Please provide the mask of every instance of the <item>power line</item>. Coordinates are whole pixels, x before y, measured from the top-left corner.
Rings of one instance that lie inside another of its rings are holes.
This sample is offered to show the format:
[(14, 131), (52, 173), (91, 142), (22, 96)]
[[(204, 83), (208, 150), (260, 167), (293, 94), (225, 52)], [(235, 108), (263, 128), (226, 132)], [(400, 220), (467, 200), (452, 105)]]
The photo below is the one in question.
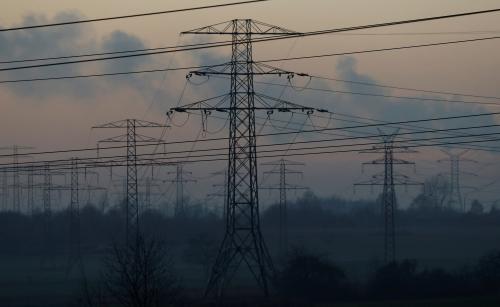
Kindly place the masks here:
[(174, 13), (206, 9), (223, 7), (262, 2), (271, 1), (269, 0), (252, 0), (250, 1), (246, 1), (230, 3), (212, 5), (195, 7), (178, 9), (172, 10), (159, 11), (143, 13), (108, 17), (88, 19), (71, 21), (36, 25), (26, 26), (6, 28), (0, 29), (0, 32), (4, 32), (31, 29), (49, 27), (77, 24), (95, 22), (107, 21), (121, 19), (142, 17)]
[(334, 81), (345, 83), (364, 85), (366, 86), (375, 87), (387, 88), (400, 90), (420, 92), (428, 93), (432, 94), (455, 95), (467, 97), (479, 98), (490, 99), (495, 99), (500, 100), (500, 97), (494, 96), (489, 96), (470, 94), (453, 92), (445, 91), (441, 91), (422, 89), (406, 87), (397, 86), (386, 84), (379, 84), (367, 82), (349, 80), (320, 76), (310, 75), (311, 78)]
[[(416, 19), (391, 22), (350, 27), (315, 31), (300, 33), (289, 33), (277, 36), (276, 35), (253, 39), (246, 39), (251, 43), (260, 42), (265, 42), (292, 38), (313, 36), (350, 31), (383, 27), (406, 24), (424, 22), (443, 19), (461, 17), (488, 13), (499, 12), (500, 9), (476, 11), (471, 12), (456, 14), (438, 16)], [(0, 71), (5, 71), (27, 69), (63, 65), (91, 62), (110, 60), (134, 57), (145, 56), (169, 53), (222, 47), (231, 45), (231, 42), (216, 42), (212, 44), (206, 44), (202, 46), (198, 46), (151, 52), (139, 53), (116, 56), (69, 61), (34, 65), (20, 66), (4, 68), (0, 68)], [(409, 48), (409, 46), (386, 48), (388, 50), (378, 50), (383, 51)], [(483, 40), (500, 38), (496, 36), (487, 38), (479, 38), (475, 40)], [(373, 50), (357, 51), (355, 53), (377, 52)], [(428, 45), (450, 44), (454, 42), (450, 42), (427, 44)], [(455, 43), (462, 43), (474, 40), (462, 40)], [(290, 58), (290, 60), (296, 60), (300, 58)], [(218, 32), (211, 32), (210, 34), (218, 34)], [(279, 60), (267, 60), (270, 62)], [(344, 55), (349, 53), (341, 53)]]
[(400, 50), (417, 48), (426, 47), (448, 45), (453, 44), (457, 44), (498, 39), (499, 40), (500, 36), (493, 36), (491, 37), (478, 38), (470, 39), (460, 40), (441, 42), (421, 44), (402, 46), (383, 48), (365, 50), (355, 51), (342, 52), (338, 53), (331, 53), (318, 55), (304, 56), (297, 57), (281, 58), (259, 61), (260, 63), (273, 62), (289, 61), (298, 60), (311, 59), (328, 57), (348, 55), (356, 54), (371, 53), (387, 51), (393, 51)]
[[(371, 150), (376, 145), (384, 144), (380, 142), (371, 142), (369, 143), (322, 146), (287, 149), (273, 149), (265, 151), (260, 151), (260, 153), (267, 153), (267, 155), (259, 155), (259, 158), (270, 158), (290, 156), (297, 156), (316, 155), (338, 153), (343, 153), (358, 152), (361, 150)], [(146, 158), (138, 159), (137, 166), (166, 165), (170, 165), (180, 163), (193, 163), (223, 161), (227, 161), (227, 157), (223, 157), (220, 153), (215, 154), (209, 154), (193, 156), (197, 158), (206, 158), (195, 160), (180, 160), (168, 161), (174, 159), (183, 159), (184, 155), (178, 157), (160, 158)], [(401, 146), (394, 146), (395, 149), (444, 146), (451, 145), (476, 143), (493, 142), (500, 141), (500, 137), (484, 140), (473, 140), (424, 144), (403, 144), (409, 141), (395, 141), (402, 144)], [(94, 168), (104, 168), (126, 166), (126, 159), (121, 160), (99, 161), (87, 164), (82, 167), (87, 169)], [(54, 168), (50, 168), (56, 170), (61, 170), (70, 169), (70, 163), (64, 164), (56, 164)], [(431, 138), (413, 140), (412, 142), (437, 140), (435, 139), (458, 138), (457, 136), (451, 136), (447, 137)], [(317, 150), (320, 149), (323, 151), (304, 152), (280, 154), (276, 154), (276, 151), (294, 151)], [(327, 151), (322, 149), (337, 148), (354, 147), (355, 146), (370, 146), (365, 148), (345, 149)], [(480, 134), (483, 135), (498, 135), (499, 133)], [(43, 169), (43, 163), (39, 166)], [(85, 162), (82, 158), (82, 164)], [(69, 158), (66, 162), (70, 162)], [(49, 164), (49, 162), (44, 162)]]
[[(173, 49), (183, 47), (188, 47), (210, 45), (218, 43), (228, 43), (231, 41), (219, 41), (217, 42), (212, 42), (167, 46), (122, 50), (103, 52), (99, 52), (87, 53), (72, 55), (55, 56), (34, 58), (30, 58), (7, 60), (0, 61), (0, 64), (10, 64), (28, 62), (34, 62), (65, 59), (107, 55), (120, 54), (143, 52), (160, 50)], [(472, 31), (468, 32), (422, 32), (414, 33), (416, 32), (396, 33), (339, 33), (335, 35), (359, 36), (363, 36), (367, 35), (372, 36), (382, 36), (386, 35), (390, 36), (395, 35), (430, 35), (437, 34), (435, 35), (450, 34), (498, 34), (500, 31)]]
[[(388, 135), (377, 134), (379, 135), (350, 137), (325, 140), (314, 140), (295, 142), (288, 142), (265, 144), (258, 145), (260, 147), (270, 147), (283, 146), (293, 144), (307, 144), (328, 142), (366, 139), (383, 137)], [(297, 148), (275, 149), (271, 149), (258, 152), (263, 153), (281, 151), (293, 151), (330, 148), (377, 145), (384, 144), (377, 142), (370, 142), (368, 143), (357, 143), (339, 144)], [(436, 137), (416, 139), (410, 139), (394, 141), (396, 143), (412, 143), (425, 141), (429, 141), (487, 136), (494, 136), (500, 134), (500, 132), (491, 132), (489, 133), (481, 133), (465, 135)], [(42, 166), (49, 162), (52, 166), (62, 166), (67, 165), (68, 159), (59, 159), (57, 160), (51, 160), (27, 162), (18, 163), (13, 169), (16, 170), (25, 168), (29, 169), (38, 165)], [(92, 164), (104, 164), (115, 161), (98, 161), (105, 159), (125, 158), (128, 156), (118, 155), (113, 156), (86, 158), (79, 158), (82, 164), (86, 162)], [(182, 150), (184, 151), (174, 151), (162, 153), (160, 155), (182, 154), (178, 157), (146, 158), (142, 158), (142, 160), (153, 160), (157, 159), (164, 160), (176, 159), (180, 157), (186, 157), (185, 153), (190, 151)], [(217, 147), (215, 148), (210, 148), (198, 149), (197, 152), (209, 152), (227, 150), (227, 147)], [(221, 153), (211, 153), (192, 156), (196, 158), (205, 157), (219, 156)], [(410, 135), (428, 133), (432, 133), (433, 130), (423, 132), (414, 132), (402, 133), (402, 135)], [(144, 154), (137, 154), (136, 157), (154, 156), (159, 155), (156, 153), (148, 153)], [(4, 165), (3, 170), (8, 170), (11, 163), (0, 164), (0, 167)], [(487, 139), (479, 141), (484, 142), (496, 141), (498, 139)], [(455, 128), (453, 129), (441, 129), (444, 130), (457, 130), (461, 128)], [(470, 127), (470, 129), (476, 129), (482, 126)], [(430, 144), (428, 146), (436, 146), (439, 144)], [(493, 126), (500, 126), (500, 125), (490, 125)]]
[(492, 34), (496, 34), (500, 33), (500, 31), (494, 30), (478, 30), (474, 31), (451, 31), (429, 32), (397, 32), (375, 33), (342, 33), (336, 35), (347, 36), (411, 36), (416, 35), (414, 36), (423, 35), (473, 35), (471, 34), (479, 35)]
[[(472, 39), (451, 41), (412, 45), (402, 46), (383, 48), (344, 52), (305, 56), (262, 60), (258, 63), (278, 62), (311, 59), (358, 54), (383, 52), (388, 51), (393, 51), (425, 47), (438, 46), (457, 44), (472, 42), (500, 39), (500, 36), (494, 36), (492, 37), (478, 38)], [(32, 65), (0, 68), (0, 71), (7, 71), (28, 69), (64, 65), (111, 60), (143, 56), (180, 52), (197, 50), (209, 48), (213, 48), (225, 46), (229, 46), (231, 44), (228, 43), (224, 44), (213, 45), (204, 44), (204, 46), (187, 47), (170, 50), (158, 51), (146, 53), (139, 53), (107, 57), (78, 60), (62, 62), (48, 63)], [(269, 40), (281, 39), (283, 37), (277, 37), (275, 38), (270, 38)]]
[[(426, 97), (414, 97), (406, 96), (388, 95), (372, 93), (365, 93), (349, 91), (335, 90), (330, 89), (318, 88), (307, 86), (300, 86), (292, 85), (292, 89), (296, 89), (314, 91), (323, 92), (344, 94), (365, 96), (386, 98), (403, 99), (407, 100), (428, 101), (442, 102), (457, 103), (476, 104), (491, 105), (500, 105), (499, 103), (489, 102), (474, 101), (454, 100), (443, 99)], [(288, 84), (280, 84), (276, 83), (259, 81), (255, 81), (254, 84), (261, 84), (275, 86), (284, 87), (288, 87)], [(499, 99), (500, 101), (500, 97), (488, 97), (490, 98)], [(218, 78), (223, 78), (222, 76)]]
[[(156, 69), (133, 71), (94, 74), (67, 76), (38, 78), (20, 79), (10, 80), (0, 80), (0, 84), (56, 80), (73, 79), (113, 76), (162, 72), (171, 71), (178, 71), (224, 66), (226, 64), (217, 64), (215, 65), (210, 65)], [(437, 94), (450, 95), (460, 95), (458, 96), (500, 100), (500, 97), (451, 92), (420, 89), (410, 88), (356, 81), (311, 75), (305, 75), (312, 78), (326, 80), (377, 87), (389, 88), (401, 90), (413, 91)], [(307, 87), (301, 87), (293, 86), (293, 88), (299, 88), (303, 90), (308, 90), (346, 94), (400, 99), (434, 101), (442, 102), (461, 103), (492, 105), (498, 105), (497, 103), (489, 102), (454, 100), (450, 100), (424, 97), (420, 98), (416, 97), (389, 95), (369, 93), (363, 93), (348, 91), (344, 91)], [(328, 55), (319, 55), (300, 57), (276, 59), (260, 61), (261, 62), (287, 61), (288, 60), (307, 59), (317, 57), (333, 56), (333, 53)], [(265, 82), (254, 82), (257, 83), (279, 86), (287, 86), (287, 85)], [(360, 52), (371, 52), (367, 50), (349, 53), (341, 53), (344, 54), (352, 54)], [(397, 47), (400, 48), (407, 48), (405, 47)], [(496, 39), (500, 37), (494, 37)]]
[[(341, 130), (345, 130), (363, 128), (377, 127), (415, 123), (449, 120), (489, 116), (500, 115), (500, 112), (486, 112), (488, 113), (469, 114), (467, 115), (441, 117), (427, 118), (423, 119), (402, 121), (388, 122), (374, 123), (343, 127), (337, 127), (316, 129), (302, 130), (301, 133), (310, 133), (326, 131)], [(35, 155), (78, 152), (104, 150), (126, 148), (126, 146), (109, 146), (107, 147), (92, 147), (75, 149), (48, 151), (31, 152), (23, 153), (18, 153), (18, 156), (29, 155)], [(207, 142), (212, 141), (227, 140), (227, 137), (221, 137), (219, 138), (213, 138), (194, 140), (188, 140), (168, 142), (163, 142), (152, 144), (138, 144), (135, 146), (139, 147), (163, 145), (169, 145), (199, 142)], [(262, 134), (257, 135), (257, 137), (277, 136), (282, 135), (294, 134), (297, 132), (281, 132)], [(1, 154), (0, 158), (12, 157), (12, 154)]]
[[(290, 145), (318, 143), (340, 141), (367, 139), (384, 137), (386, 135), (375, 134), (377, 135), (361, 136), (355, 136), (342, 138), (300, 141), (299, 141), (265, 144), (260, 144), (259, 147), (269, 147)], [(399, 135), (411, 135), (433, 133), (448, 131), (452, 131), (488, 128), (499, 127), (500, 125), (485, 125), (481, 126), (477, 126), (457, 128), (435, 129), (425, 131), (421, 131), (402, 133), (397, 134)], [(180, 151), (174, 151), (158, 153), (148, 153), (138, 154), (135, 156), (152, 156), (170, 154), (179, 154), (192, 153), (192, 150), (182, 150)], [(495, 135), (498, 133), (481, 133), (479, 134), (458, 135), (450, 136), (453, 138), (463, 138)], [(85, 161), (117, 158), (127, 158), (123, 155), (115, 155), (111, 156), (101, 156), (90, 158), (82, 158), (87, 160)], [(16, 165), (26, 164), (30, 165), (48, 162), (52, 163), (57, 162), (63, 162), (68, 159), (58, 159), (60, 160), (39, 161), (19, 163)], [(206, 148), (198, 149), (197, 152), (202, 152), (223, 150), (227, 150), (227, 147), (218, 147), (214, 148)], [(430, 140), (446, 138), (451, 138), (449, 137), (434, 137), (436, 138), (424, 139), (426, 140)], [(420, 140), (405, 139), (406, 142), (415, 142)], [(9, 162), (4, 164), (0, 164), (0, 166), (7, 165), (11, 165)], [(355, 146), (359, 144), (351, 144)]]

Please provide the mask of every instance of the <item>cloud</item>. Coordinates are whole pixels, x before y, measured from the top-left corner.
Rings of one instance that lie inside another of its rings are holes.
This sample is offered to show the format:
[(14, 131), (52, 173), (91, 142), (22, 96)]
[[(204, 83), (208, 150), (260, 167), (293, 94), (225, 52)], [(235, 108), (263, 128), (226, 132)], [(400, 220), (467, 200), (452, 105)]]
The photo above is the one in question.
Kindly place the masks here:
[[(146, 48), (146, 44), (141, 38), (122, 31), (115, 31), (108, 34), (99, 39), (91, 25), (83, 24), (66, 26), (0, 33), (0, 60), (43, 58), (99, 52), (111, 52)], [(0, 85), (12, 91), (15, 95), (28, 98), (35, 98), (39, 104), (53, 96), (79, 98), (90, 101), (109, 91), (110, 86), (117, 90), (121, 87), (126, 87), (134, 89), (141, 95), (149, 97), (151, 92), (161, 85), (162, 99), (166, 97), (167, 93), (161, 84), (152, 81), (158, 77), (154, 74), (150, 75), (143, 74), (122, 76), (22, 83)], [(150, 57), (134, 57), (130, 58), (97, 62), (91, 62), (39, 68), (7, 71), (0, 73), (0, 79), (4, 80), (79, 75), (98, 73), (122, 72), (150, 68), (155, 64)], [(20, 25), (30, 25), (65, 21), (83, 18), (78, 12), (61, 12), (51, 19), (41, 15), (30, 15), (25, 17)], [(25, 62), (19, 63), (5, 64), (1, 67), (11, 67), (41, 64), (46, 62)], [(71, 58), (57, 61), (70, 61), (85, 58)], [(78, 101), (78, 99), (68, 99), (68, 101)]]

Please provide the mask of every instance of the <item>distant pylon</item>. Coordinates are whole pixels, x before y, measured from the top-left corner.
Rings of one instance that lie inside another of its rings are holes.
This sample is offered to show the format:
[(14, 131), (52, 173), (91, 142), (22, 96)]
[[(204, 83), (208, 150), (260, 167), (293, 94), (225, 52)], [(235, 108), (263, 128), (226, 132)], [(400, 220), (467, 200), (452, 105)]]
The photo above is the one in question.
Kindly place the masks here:
[(14, 145), (7, 147), (1, 147), (0, 150), (12, 150), (13, 164), (13, 169), (12, 176), (13, 180), (12, 189), (13, 195), (13, 199), (12, 211), (19, 213), (21, 212), (21, 185), (20, 181), (19, 160), (19, 150), (32, 149), (35, 147)]
[(287, 210), (288, 212), (287, 203), (287, 190), (306, 190), (309, 188), (301, 186), (289, 184), (287, 181), (287, 175), (294, 174), (303, 175), (302, 171), (293, 170), (288, 168), (287, 166), (304, 166), (304, 163), (287, 160), (282, 158), (281, 160), (263, 163), (260, 165), (267, 166), (278, 166), (280, 170), (272, 170), (263, 173), (266, 174), (279, 174), (280, 178), (279, 185), (278, 187), (272, 186), (266, 186), (260, 187), (260, 189), (275, 190), (279, 190), (279, 243), (281, 251), (284, 255), (288, 250), (288, 221)]
[(396, 261), (396, 231), (395, 216), (397, 209), (397, 203), (395, 186), (410, 186), (417, 185), (421, 187), (422, 183), (410, 180), (407, 176), (400, 174), (395, 174), (394, 169), (394, 164), (403, 165), (415, 165), (415, 163), (404, 160), (394, 158), (394, 153), (412, 153), (416, 152), (400, 146), (394, 149), (394, 141), (397, 136), (397, 132), (389, 135), (385, 135), (379, 130), (381, 136), (383, 140), (384, 144), (380, 146), (375, 146), (370, 150), (363, 151), (360, 153), (383, 153), (383, 157), (363, 164), (364, 165), (384, 165), (384, 173), (375, 175), (370, 180), (353, 184), (356, 186), (383, 186), (381, 201), (382, 212), (384, 219), (384, 259), (387, 264)]
[(66, 275), (69, 275), (73, 267), (76, 265), (84, 277), (84, 273), (83, 262), (81, 256), (81, 240), (79, 196), (79, 176), (78, 159), (74, 157), (71, 161), (70, 188), (70, 206), (69, 211), (70, 217), (70, 227), (69, 231), (70, 237), (69, 255)]
[(227, 207), (227, 169), (224, 169), (224, 170), (211, 173), (212, 176), (223, 176), (223, 183), (221, 184), (213, 184), (212, 186), (215, 188), (222, 188), (222, 192), (218, 192), (208, 193), (207, 196), (208, 198), (213, 197), (220, 197), (223, 199), (222, 208), (222, 218), (226, 217)]
[(176, 201), (174, 211), (174, 217), (185, 217), (186, 211), (184, 201), (184, 183), (193, 182), (197, 181), (193, 179), (186, 178), (185, 174), (192, 174), (192, 173), (184, 170), (184, 165), (181, 163), (176, 163), (176, 172), (169, 172), (169, 174), (175, 174), (175, 179), (165, 180), (176, 184)]
[(326, 111), (296, 104), (255, 92), (254, 87), (254, 75), (279, 75), (292, 76), (292, 72), (282, 70), (263, 63), (254, 62), (252, 48), (252, 35), (297, 35), (297, 33), (283, 28), (248, 19), (237, 19), (189, 31), (182, 34), (232, 35), (232, 48), (231, 61), (225, 64), (211, 67), (201, 70), (192, 72), (187, 76), (196, 75), (206, 76), (215, 75), (231, 76), (230, 94), (204, 100), (180, 107), (172, 108), (171, 112), (185, 112), (196, 111), (201, 112), (202, 118), (209, 116), (211, 112), (220, 112), (229, 114), (229, 130), (228, 177), (226, 231), (208, 282), (205, 295), (220, 297), (242, 263), (246, 265), (266, 296), (269, 292), (269, 283), (274, 273), (272, 261), (260, 230), (257, 159), (255, 116), (255, 110), (267, 111), (269, 116), (274, 112), (301, 112)]
[(458, 153), (453, 153), (447, 150), (442, 150), (442, 152), (448, 155), (448, 159), (442, 159), (437, 162), (450, 162), (450, 168), (449, 177), (450, 183), (449, 191), (446, 203), (448, 209), (458, 210), (465, 213), (465, 204), (463, 200), (461, 189), (460, 174), (466, 174), (474, 176), (478, 176), (473, 173), (463, 172), (460, 168), (461, 162), (472, 162), (477, 163), (477, 161), (470, 159), (462, 158), (469, 150), (462, 151)]
[(2, 174), (2, 188), (1, 197), (2, 202), (1, 203), (2, 205), (1, 210), (7, 211), (8, 201), (9, 192), (8, 189), (8, 173), (6, 169), (4, 168), (3, 167)]
[(154, 143), (161, 142), (161, 140), (138, 134), (136, 131), (137, 128), (164, 128), (168, 126), (152, 122), (134, 119), (127, 119), (92, 127), (95, 128), (115, 128), (126, 129), (126, 134), (101, 140), (100, 143), (126, 143), (126, 193), (126, 215), (125, 238), (126, 244), (131, 244), (138, 245), (142, 235), (139, 220), (141, 211), (140, 210), (138, 199), (137, 155), (137, 148), (136, 144), (139, 142), (144, 143)]
[(33, 216), (35, 203), (34, 198), (34, 167), (32, 166), (28, 168), (27, 181), (27, 196), (28, 214)]

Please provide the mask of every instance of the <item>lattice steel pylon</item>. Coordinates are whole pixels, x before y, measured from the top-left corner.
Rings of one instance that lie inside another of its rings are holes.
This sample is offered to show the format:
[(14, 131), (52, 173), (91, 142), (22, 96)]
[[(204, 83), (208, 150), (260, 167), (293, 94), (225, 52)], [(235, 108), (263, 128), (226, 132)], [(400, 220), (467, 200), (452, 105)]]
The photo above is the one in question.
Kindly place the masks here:
[(196, 182), (196, 180), (187, 178), (184, 176), (187, 174), (192, 174), (192, 173), (184, 170), (184, 164), (180, 163), (176, 163), (176, 172), (168, 172), (168, 174), (175, 174), (175, 179), (167, 180), (165, 181), (171, 182), (176, 184), (176, 201), (174, 209), (174, 216), (179, 218), (185, 217), (186, 214), (184, 200), (184, 183), (192, 182)]
[(78, 159), (74, 157), (71, 161), (70, 186), (70, 204), (69, 209), (70, 221), (69, 234), (70, 238), (69, 243), (69, 254), (66, 275), (68, 276), (74, 266), (78, 266), (80, 273), (84, 276), (83, 262), (81, 258), (81, 240), (79, 196), (79, 176)]
[(142, 135), (136, 132), (136, 128), (166, 128), (167, 126), (157, 123), (135, 119), (127, 119), (91, 127), (94, 128), (113, 128), (126, 129), (126, 134), (101, 140), (98, 143), (126, 143), (126, 207), (125, 236), (125, 241), (127, 245), (138, 245), (142, 236), (139, 220), (141, 211), (139, 206), (138, 191), (137, 158), (137, 143), (154, 143), (161, 142), (162, 140)]
[(448, 159), (442, 159), (437, 162), (450, 162), (450, 170), (449, 174), (450, 178), (449, 189), (446, 205), (448, 209), (459, 210), (463, 212), (466, 212), (465, 205), (463, 199), (461, 190), (462, 186), (460, 180), (460, 174), (466, 174), (474, 176), (478, 176), (476, 174), (467, 172), (463, 172), (460, 168), (461, 162), (472, 162), (477, 163), (477, 161), (470, 159), (462, 158), (469, 150), (465, 150), (458, 153), (453, 153), (447, 150), (442, 150), (442, 152), (448, 155)]
[(222, 208), (222, 217), (226, 217), (227, 201), (227, 169), (225, 169), (220, 171), (214, 172), (211, 173), (212, 176), (223, 176), (223, 183), (221, 184), (213, 184), (212, 187), (217, 188), (222, 188), (222, 191), (209, 193), (207, 194), (207, 198), (216, 197), (220, 197), (223, 199)]
[(13, 196), (12, 201), (13, 199), (12, 211), (19, 213), (21, 212), (21, 189), (19, 165), (19, 151), (27, 149), (34, 149), (34, 147), (14, 145), (6, 147), (1, 147), (0, 150), (12, 150), (13, 165), (13, 169), (12, 174), (13, 182), (12, 186)]
[(257, 164), (257, 152), (255, 116), (255, 110), (266, 110), (269, 116), (275, 111), (291, 112), (297, 110), (301, 112), (326, 111), (303, 106), (255, 92), (254, 87), (254, 75), (293, 75), (292, 72), (282, 70), (262, 63), (254, 62), (252, 52), (252, 35), (297, 35), (298, 33), (279, 27), (248, 19), (236, 19), (229, 21), (184, 32), (186, 34), (232, 35), (232, 53), (230, 62), (190, 73), (188, 77), (195, 75), (209, 76), (214, 75), (225, 75), (231, 78), (229, 94), (207, 99), (180, 107), (172, 108), (170, 112), (181, 112), (200, 111), (203, 119), (209, 116), (212, 111), (229, 113), (229, 150), (228, 154), (226, 228), (224, 237), (207, 285), (205, 296), (222, 296), (223, 290), (231, 280), (242, 263), (246, 264), (249, 270), (265, 294), (269, 294), (269, 280), (274, 273), (274, 267), (260, 230)]
[(288, 168), (287, 166), (304, 166), (304, 163), (289, 160), (282, 158), (281, 160), (263, 163), (260, 165), (267, 166), (278, 166), (280, 170), (272, 170), (263, 173), (266, 174), (279, 174), (280, 178), (278, 187), (274, 186), (266, 186), (260, 187), (260, 189), (273, 190), (279, 190), (279, 239), (281, 251), (284, 255), (288, 250), (288, 219), (287, 214), (288, 210), (287, 205), (287, 190), (308, 190), (307, 187), (291, 184), (287, 182), (287, 175), (294, 174), (302, 175), (303, 172)]
[(384, 220), (384, 262), (389, 263), (396, 262), (396, 229), (395, 216), (397, 208), (397, 202), (395, 186), (421, 186), (422, 183), (410, 180), (406, 175), (394, 173), (394, 165), (410, 165), (415, 166), (414, 162), (398, 159), (394, 157), (394, 153), (413, 153), (417, 152), (401, 146), (395, 148), (394, 141), (397, 136), (397, 132), (389, 135), (385, 135), (379, 130), (384, 143), (382, 146), (375, 146), (370, 150), (363, 151), (360, 153), (383, 153), (383, 157), (363, 164), (364, 165), (384, 165), (384, 172), (381, 174), (373, 175), (370, 180), (353, 184), (356, 186), (383, 186), (381, 198), (381, 209)]

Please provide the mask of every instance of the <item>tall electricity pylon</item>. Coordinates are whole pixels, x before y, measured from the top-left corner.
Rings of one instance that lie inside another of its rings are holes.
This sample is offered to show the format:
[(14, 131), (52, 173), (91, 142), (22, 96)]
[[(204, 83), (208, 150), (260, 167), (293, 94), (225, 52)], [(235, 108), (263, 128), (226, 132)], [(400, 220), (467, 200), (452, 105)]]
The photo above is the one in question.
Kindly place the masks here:
[(362, 164), (365, 165), (384, 165), (384, 173), (373, 175), (370, 180), (353, 184), (356, 186), (383, 186), (381, 201), (382, 201), (382, 212), (384, 219), (384, 259), (386, 263), (391, 263), (396, 261), (396, 237), (395, 216), (397, 208), (397, 203), (395, 186), (421, 186), (422, 183), (410, 180), (408, 176), (395, 173), (394, 169), (394, 165), (415, 165), (415, 163), (409, 161), (398, 159), (394, 157), (394, 153), (414, 153), (414, 151), (401, 147), (394, 148), (394, 141), (398, 132), (389, 135), (385, 135), (380, 131), (384, 144), (380, 146), (376, 146), (372, 149), (360, 152), (363, 153), (383, 153), (384, 157), (368, 162)]
[(182, 218), (186, 216), (186, 213), (184, 201), (184, 184), (190, 182), (197, 182), (194, 179), (186, 178), (186, 174), (190, 175), (193, 173), (184, 170), (184, 164), (180, 163), (176, 163), (176, 172), (168, 172), (168, 174), (175, 174), (175, 179), (166, 180), (167, 182), (176, 183), (176, 202), (174, 210), (174, 216)]
[(155, 143), (163, 141), (136, 133), (137, 128), (163, 128), (168, 126), (152, 122), (134, 119), (126, 119), (118, 121), (96, 126), (92, 128), (111, 128), (126, 129), (126, 134), (101, 140), (98, 143), (126, 143), (126, 190), (127, 194), (126, 201), (126, 218), (125, 241), (127, 245), (131, 245), (138, 246), (142, 235), (139, 222), (140, 214), (140, 209), (138, 199), (137, 155), (137, 143)]
[(21, 185), (20, 181), (19, 162), (19, 151), (21, 150), (34, 149), (34, 147), (14, 145), (7, 147), (1, 147), (0, 150), (11, 150), (13, 159), (13, 172), (12, 176), (13, 180), (12, 188), (13, 194), (13, 200), (12, 211), (19, 213), (21, 212)]
[(447, 159), (438, 160), (438, 162), (449, 162), (450, 166), (449, 179), (450, 183), (447, 202), (446, 200), (446, 205), (448, 209), (458, 210), (464, 212), (466, 211), (461, 191), (462, 186), (460, 180), (460, 174), (466, 174), (474, 176), (478, 176), (476, 174), (467, 172), (463, 172), (460, 168), (461, 162), (470, 162), (477, 163), (477, 161), (470, 159), (462, 158), (469, 150), (462, 151), (458, 153), (453, 153), (446, 150), (442, 150), (442, 152), (449, 156)]
[(287, 190), (308, 190), (307, 187), (287, 183), (287, 175), (296, 174), (302, 176), (304, 172), (290, 169), (286, 166), (304, 166), (304, 163), (287, 160), (282, 158), (281, 160), (263, 163), (260, 165), (279, 167), (279, 170), (272, 170), (263, 173), (266, 174), (279, 174), (280, 177), (279, 186), (268, 186), (260, 187), (260, 189), (273, 190), (279, 190), (279, 243), (282, 253), (285, 254), (288, 250), (288, 233), (287, 200)]
[(229, 122), (228, 185), (227, 196), (226, 231), (207, 285), (205, 296), (221, 297), (226, 286), (231, 280), (243, 262), (248, 268), (265, 294), (269, 294), (269, 280), (274, 273), (274, 267), (260, 230), (258, 186), (256, 129), (255, 122), (255, 110), (266, 110), (270, 116), (274, 111), (290, 112), (294, 111), (311, 112), (316, 109), (295, 104), (255, 92), (254, 87), (254, 75), (280, 75), (291, 76), (292, 72), (281, 70), (262, 63), (254, 62), (252, 48), (252, 37), (262, 35), (297, 35), (297, 33), (283, 28), (248, 19), (237, 19), (204, 27), (181, 33), (184, 34), (227, 35), (232, 36), (232, 53), (230, 62), (190, 73), (188, 77), (194, 75), (207, 76), (214, 75), (231, 76), (230, 94), (207, 99), (180, 107), (173, 108), (170, 112), (200, 112), (203, 119), (213, 112), (229, 113)]

